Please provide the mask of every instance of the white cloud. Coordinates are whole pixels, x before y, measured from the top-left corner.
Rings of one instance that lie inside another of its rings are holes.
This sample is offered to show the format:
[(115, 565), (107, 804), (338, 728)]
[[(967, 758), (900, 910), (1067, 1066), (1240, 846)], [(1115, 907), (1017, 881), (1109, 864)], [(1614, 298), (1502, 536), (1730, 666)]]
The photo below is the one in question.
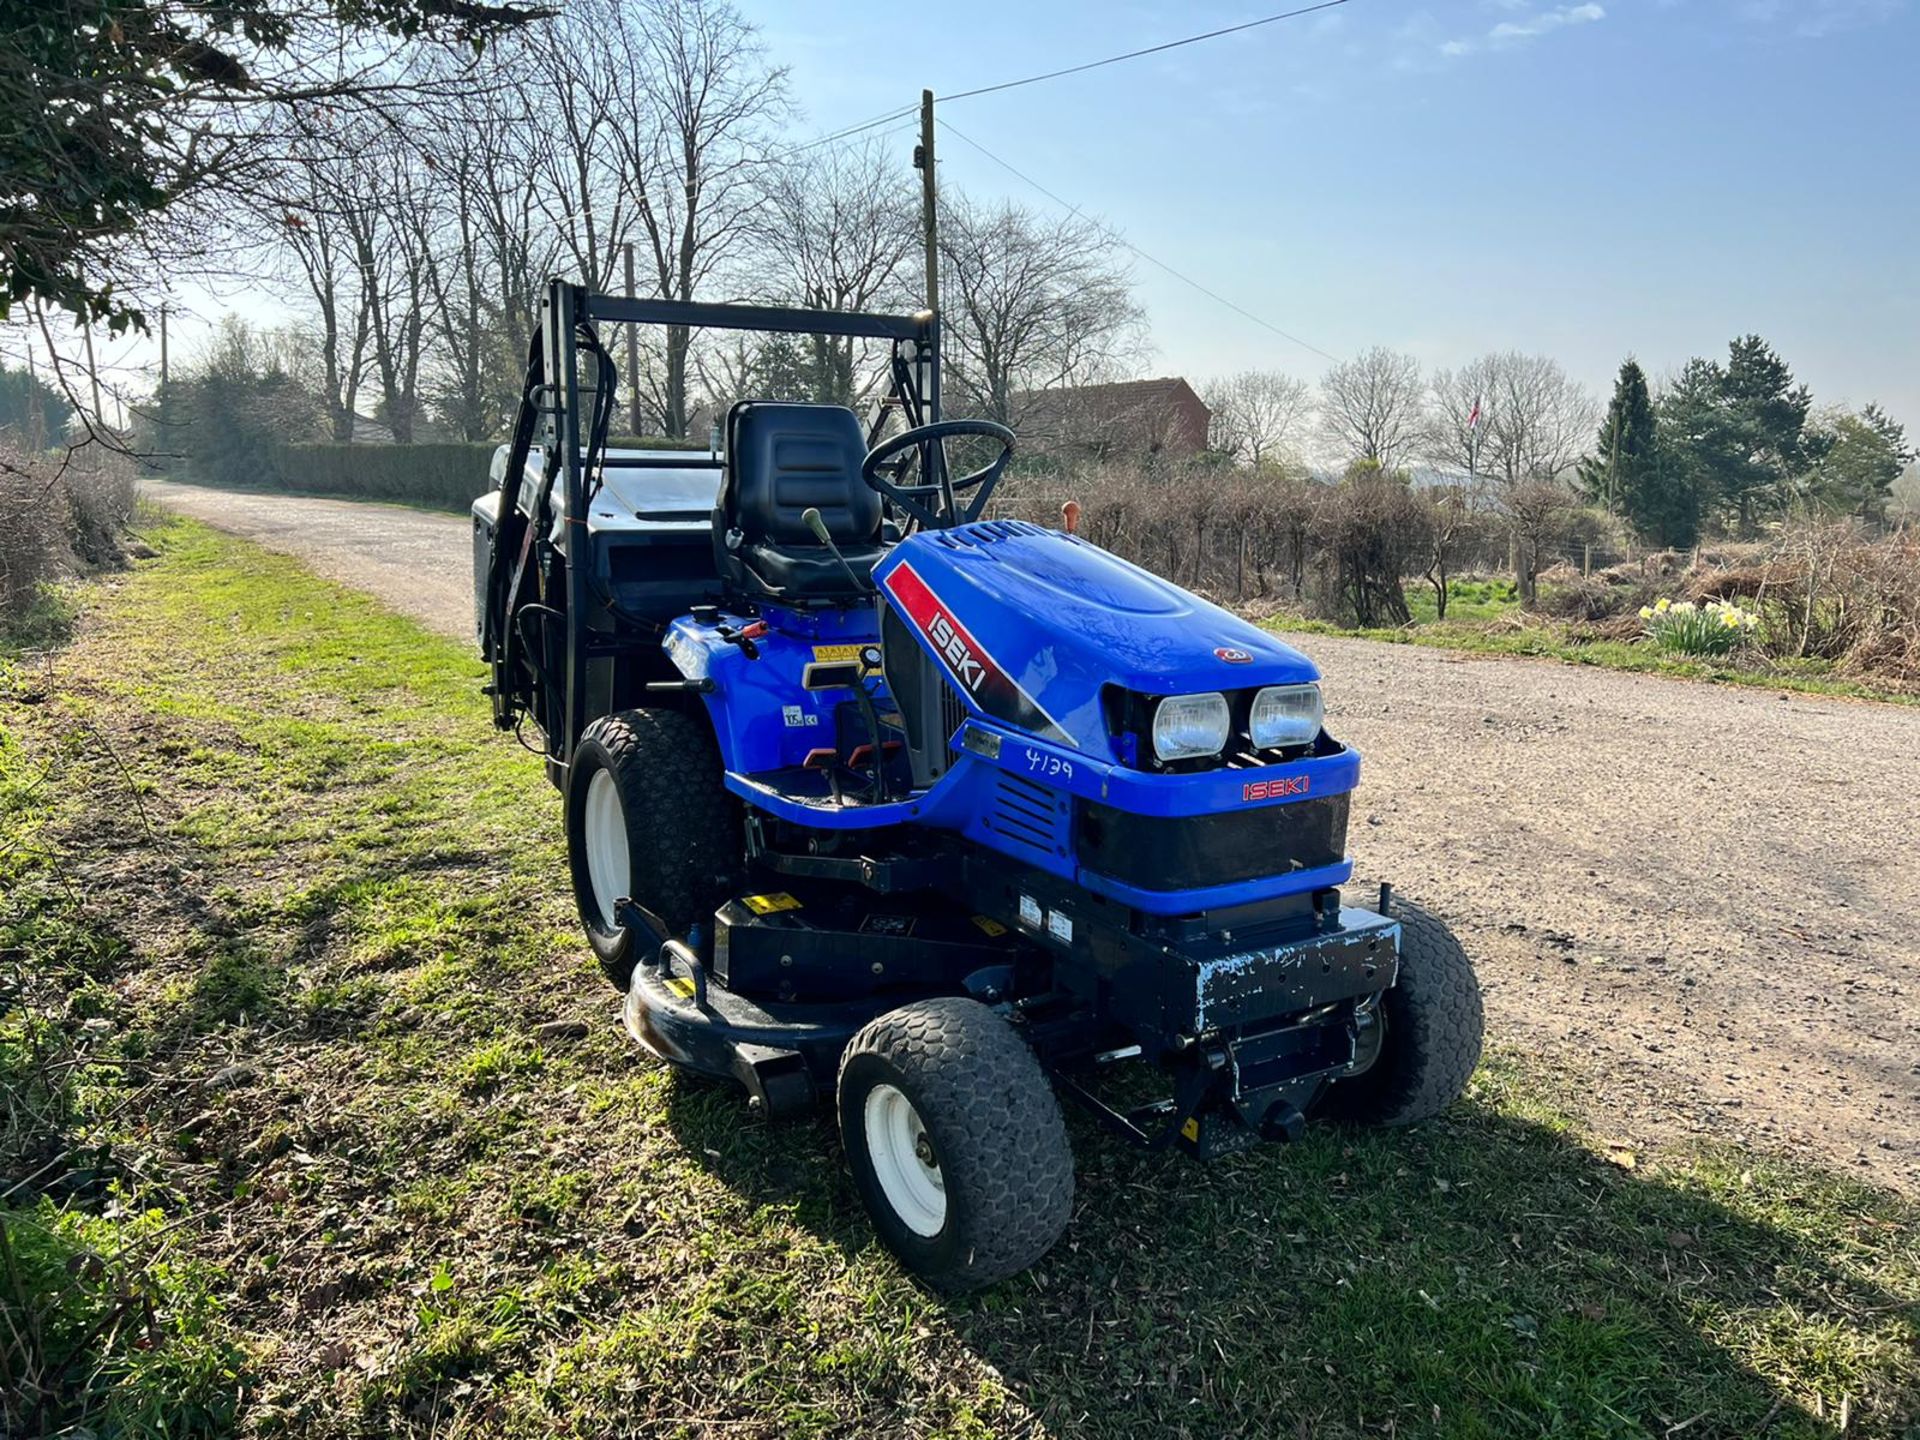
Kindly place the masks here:
[(1500, 0), (1501, 8), (1518, 14), (1519, 18), (1502, 21), (1489, 29), (1483, 37), (1450, 39), (1439, 46), (1440, 55), (1451, 58), (1467, 55), (1483, 47), (1502, 48), (1558, 30), (1602, 20), (1607, 15), (1601, 4), (1591, 2), (1539, 10), (1526, 9), (1524, 0), (1516, 4)]

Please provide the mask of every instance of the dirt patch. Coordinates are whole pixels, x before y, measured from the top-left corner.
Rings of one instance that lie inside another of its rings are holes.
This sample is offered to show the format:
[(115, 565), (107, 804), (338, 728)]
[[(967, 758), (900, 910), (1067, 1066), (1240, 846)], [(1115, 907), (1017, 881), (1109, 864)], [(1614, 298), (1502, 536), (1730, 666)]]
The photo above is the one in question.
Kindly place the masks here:
[(1331, 725), (1366, 756), (1350, 841), (1362, 870), (1428, 899), (1458, 924), (1481, 969), (1495, 1035), (1550, 1045), (1591, 1079), (1589, 1110), (1603, 1133), (1654, 1138), (1697, 1132), (1823, 1157), (1853, 1173), (1912, 1190), (1920, 1187), (1920, 1010), (1912, 999), (1920, 983), (1920, 872), (1908, 847), (1920, 828), (1920, 716), (1902, 707), (1794, 696), (1509, 659), (1477, 660), (1360, 640), (1304, 640), (1326, 672)]
[[(1561, 1061), (1588, 1076), (1591, 1116), (1602, 1133), (1653, 1140), (1703, 1133), (1821, 1157), (1861, 1177), (1920, 1192), (1920, 872), (1909, 847), (1920, 830), (1920, 713), (1907, 708), (1742, 689), (1507, 658), (1476, 660), (1414, 647), (1315, 636), (1298, 641), (1326, 670), (1331, 726), (1366, 756), (1350, 839), (1362, 876), (1391, 879), (1456, 922), (1482, 969), (1494, 1038), (1552, 1047)], [(466, 520), (357, 502), (242, 495), (167, 485), (154, 493), (186, 512), (305, 560), (321, 573), (356, 585), (443, 634), (466, 636), (472, 620)]]

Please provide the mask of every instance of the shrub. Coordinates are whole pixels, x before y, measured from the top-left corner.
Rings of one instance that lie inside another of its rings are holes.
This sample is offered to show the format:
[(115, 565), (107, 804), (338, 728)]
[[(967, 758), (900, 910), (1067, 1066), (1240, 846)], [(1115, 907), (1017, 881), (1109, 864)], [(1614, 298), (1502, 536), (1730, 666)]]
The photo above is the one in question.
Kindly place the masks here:
[(1338, 484), (1324, 493), (1314, 515), (1314, 535), (1329, 562), (1323, 573), (1322, 607), (1362, 628), (1412, 623), (1401, 578), (1423, 567), (1431, 539), (1432, 513), (1401, 476), (1384, 473), (1371, 462), (1356, 462)]
[(94, 567), (118, 566), (125, 562), (120, 542), (133, 520), (137, 496), (133, 461), (123, 455), (93, 448), (75, 452), (60, 482), (67, 502), (66, 532), (73, 552), (84, 564)]
[(13, 631), (40, 602), (44, 589), (61, 576), (69, 562), (57, 497), (52, 491), (50, 479), (16, 453), (0, 454), (0, 555), (0, 624)]
[(0, 449), (0, 562), (0, 629), (11, 644), (38, 645), (53, 642), (62, 630), (65, 608), (52, 589), (55, 583), (84, 569), (114, 566), (124, 563), (119, 540), (131, 520), (135, 496), (132, 463), (123, 456), (90, 449), (70, 453), (64, 464), (47, 455), (30, 455), (16, 449)]
[(1699, 606), (1690, 601), (1673, 602), (1665, 597), (1640, 611), (1647, 638), (1659, 649), (1694, 656), (1726, 655), (1743, 644), (1759, 624), (1759, 615), (1728, 601), (1710, 600)]

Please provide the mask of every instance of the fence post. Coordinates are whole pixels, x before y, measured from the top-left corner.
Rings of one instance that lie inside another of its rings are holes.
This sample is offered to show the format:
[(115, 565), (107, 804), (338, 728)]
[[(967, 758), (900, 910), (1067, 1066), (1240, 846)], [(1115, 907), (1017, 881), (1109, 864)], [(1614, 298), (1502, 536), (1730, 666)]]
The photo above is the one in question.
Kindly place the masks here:
[(1591, 575), (1592, 563), (1592, 546), (1590, 542), (1583, 542), (1583, 549), (1582, 572), (1583, 578)]

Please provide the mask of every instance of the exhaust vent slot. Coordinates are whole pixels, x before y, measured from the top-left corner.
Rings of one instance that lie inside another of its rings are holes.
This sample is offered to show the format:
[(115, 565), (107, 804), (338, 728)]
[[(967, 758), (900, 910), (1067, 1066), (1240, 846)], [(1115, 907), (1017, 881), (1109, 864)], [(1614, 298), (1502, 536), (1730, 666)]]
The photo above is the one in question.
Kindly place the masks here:
[(1045, 788), (1013, 774), (1002, 772), (996, 778), (993, 808), (984, 821), (987, 829), (1017, 845), (1051, 857), (1063, 852), (1065, 842), (1067, 808), (1064, 798)]

